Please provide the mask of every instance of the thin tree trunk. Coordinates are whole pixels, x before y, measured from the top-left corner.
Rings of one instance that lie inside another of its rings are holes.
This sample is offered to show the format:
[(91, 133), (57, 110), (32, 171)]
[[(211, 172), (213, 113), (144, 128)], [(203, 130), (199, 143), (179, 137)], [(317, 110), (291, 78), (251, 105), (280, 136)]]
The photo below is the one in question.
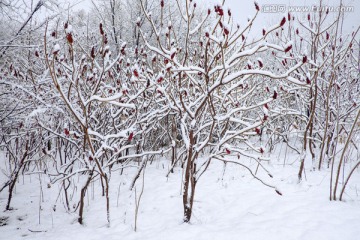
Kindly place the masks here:
[(94, 167), (90, 172), (88, 176), (88, 178), (85, 184), (81, 190), (80, 201), (79, 215), (78, 222), (81, 224), (83, 224), (83, 217), (84, 203), (84, 199), (88, 185), (90, 184), (93, 175)]
[(340, 173), (341, 167), (344, 160), (345, 152), (346, 154), (347, 149), (352, 137), (353, 132), (358, 121), (360, 115), (360, 111), (359, 109), (356, 117), (354, 121), (350, 132), (348, 136), (347, 140), (343, 149), (342, 152), (338, 166), (335, 182), (333, 194), (333, 199), (335, 200), (337, 199), (336, 195), (338, 184)]
[[(11, 210), (10, 204), (12, 199), (13, 192), (18, 176), (22, 167), (23, 167), (24, 163), (25, 160), (28, 154), (28, 150), (26, 150), (26, 151), (23, 156), (17, 168), (14, 170), (14, 174), (12, 179), (9, 185), (9, 192), (8, 199), (6, 207), (6, 210)], [(27, 148), (27, 146), (25, 147)]]
[(192, 161), (193, 155), (193, 147), (194, 141), (193, 134), (193, 130), (190, 130), (189, 136), (190, 142), (189, 150), (188, 151), (187, 162), (185, 172), (184, 184), (183, 199), (184, 218), (184, 222), (190, 222), (191, 217), (192, 213), (192, 206), (194, 195), (195, 189), (195, 185), (192, 178), (193, 176), (193, 159)]

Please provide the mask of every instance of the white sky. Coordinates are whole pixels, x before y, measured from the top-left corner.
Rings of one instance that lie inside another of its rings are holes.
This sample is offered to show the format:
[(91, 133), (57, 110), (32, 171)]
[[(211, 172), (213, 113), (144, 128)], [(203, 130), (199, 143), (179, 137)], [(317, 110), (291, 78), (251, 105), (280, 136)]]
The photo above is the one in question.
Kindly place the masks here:
[[(233, 16), (235, 21), (241, 25), (246, 22), (248, 17), (255, 14), (254, 0), (226, 0), (225, 5), (231, 9)], [(360, 0), (343, 0), (343, 4), (346, 6), (354, 6), (354, 12), (348, 12), (344, 20), (345, 22), (343, 30), (345, 34), (351, 32), (360, 25)], [(256, 21), (253, 29), (259, 29), (261, 32), (263, 27), (270, 26), (280, 21), (284, 13), (260, 13)], [(264, 5), (273, 4), (279, 4), (287, 6), (285, 7), (292, 6), (312, 6), (319, 1), (317, 0), (257, 0), (257, 1), (261, 9)], [(68, 0), (63, 0), (61, 1), (73, 3), (76, 2), (81, 2), (74, 8), (78, 10), (81, 9), (90, 9), (92, 5), (91, 0), (80, 0), (76, 1)], [(323, 6), (338, 6), (341, 0), (323, 0)], [(208, 4), (212, 10), (214, 1), (218, 2), (221, 0), (193, 0), (199, 2), (203, 2), (204, 4)], [(299, 16), (303, 13), (294, 13), (295, 16)]]
[[(226, 5), (231, 8), (235, 19), (239, 21), (240, 24), (246, 21), (247, 17), (253, 15), (255, 11), (254, 2), (253, 0), (226, 0)], [(354, 28), (359, 26), (360, 22), (360, 0), (343, 0), (343, 4), (346, 6), (354, 6), (354, 12), (348, 12), (346, 17), (344, 20), (344, 32), (350, 32), (354, 30)], [(274, 4), (278, 4), (285, 5), (288, 9), (288, 6), (311, 6), (315, 5), (319, 1), (315, 0), (257, 0), (257, 1), (261, 9), (265, 5)], [(265, 26), (269, 26), (279, 22), (284, 13), (261, 13), (258, 17), (257, 21), (255, 24), (254, 28), (258, 28), (260, 31)], [(341, 0), (323, 0), (323, 6), (338, 6)], [(294, 13), (295, 17), (300, 15), (303, 13)]]

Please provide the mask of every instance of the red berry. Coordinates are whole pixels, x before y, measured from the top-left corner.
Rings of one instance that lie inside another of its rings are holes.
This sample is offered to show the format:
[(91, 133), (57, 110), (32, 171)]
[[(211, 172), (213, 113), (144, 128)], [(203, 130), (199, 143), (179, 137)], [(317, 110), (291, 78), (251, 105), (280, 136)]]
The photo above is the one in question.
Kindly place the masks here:
[(277, 97), (277, 92), (275, 91), (274, 90), (273, 99), (276, 99)]
[(280, 23), (280, 26), (283, 26), (286, 22), (286, 18), (284, 16)]
[(133, 138), (134, 135), (133, 132), (131, 132), (128, 138), (129, 143)]
[(71, 33), (69, 33), (69, 35), (68, 33), (66, 37), (69, 44), (73, 44), (73, 38)]
[(305, 63), (307, 62), (307, 56), (303, 56), (302, 62)]
[(138, 71), (135, 69), (133, 72), (133, 73), (135, 77), (139, 77)]
[(69, 136), (70, 133), (68, 129), (66, 127), (64, 130), (65, 135), (68, 136)]
[(284, 51), (285, 53), (289, 52), (292, 48), (292, 45), (290, 45), (286, 47)]
[(258, 12), (260, 9), (258, 4), (256, 3), (258, 2), (253, 3), (255, 4), (255, 7)]
[(104, 35), (104, 32), (102, 23), (99, 24), (100, 34), (103, 35)]

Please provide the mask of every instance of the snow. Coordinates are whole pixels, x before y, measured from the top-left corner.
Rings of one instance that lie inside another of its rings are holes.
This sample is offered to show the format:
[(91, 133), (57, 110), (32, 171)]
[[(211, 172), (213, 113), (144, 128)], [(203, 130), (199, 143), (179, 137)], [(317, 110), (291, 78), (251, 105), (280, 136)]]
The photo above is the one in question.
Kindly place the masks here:
[[(77, 212), (66, 213), (60, 199), (56, 202), (59, 190), (55, 184), (47, 188), (48, 179), (44, 175), (34, 174), (20, 178), (13, 201), (14, 210), (0, 213), (0, 217), (9, 216), (8, 225), (1, 226), (1, 239), (84, 239), (125, 239), (129, 240), (142, 239), (152, 240), (165, 239), (195, 239), (199, 240), (218, 239), (266, 239), (270, 240), (293, 239), (338, 239), (357, 240), (360, 233), (358, 225), (360, 218), (359, 212), (360, 198), (355, 192), (360, 180), (359, 173), (352, 181), (353, 190), (348, 193), (346, 202), (328, 201), (329, 170), (318, 171), (306, 171), (306, 180), (299, 184), (297, 180), (298, 165), (294, 164), (282, 165), (284, 154), (278, 159), (274, 158), (267, 168), (272, 172), (274, 179), (267, 177), (283, 195), (279, 196), (274, 190), (263, 185), (251, 177), (244, 169), (228, 163), (223, 176), (223, 163), (213, 162), (198, 184), (191, 224), (182, 223), (181, 168), (175, 168), (175, 173), (165, 178), (170, 162), (165, 160), (156, 160), (152, 165), (148, 165), (145, 176), (144, 193), (141, 200), (137, 224), (138, 230), (134, 232), (135, 193), (128, 188), (136, 171), (137, 166), (128, 166), (122, 175), (118, 172), (112, 173), (111, 180), (110, 208), (111, 226), (106, 227), (105, 199), (99, 195), (99, 181), (92, 183), (86, 199), (85, 216), (85, 226), (80, 226), (77, 222)], [(7, 192), (0, 192), (0, 206), (5, 206)], [(44, 202), (40, 201), (39, 176), (42, 180), (44, 197)], [(140, 192), (141, 180), (134, 187)], [(259, 171), (259, 175), (265, 178), (265, 172)], [(1, 182), (5, 182), (5, 175), (1, 174)], [(39, 225), (39, 204), (41, 204), (40, 219)], [(5, 169), (3, 160), (0, 168)], [(92, 188), (96, 190), (94, 197)]]
[(73, 30), (72, 25), (69, 24), (67, 28), (65, 30), (66, 33), (69, 34), (73, 32)]
[(284, 47), (284, 49), (289, 48), (287, 47), (293, 46), (293, 41), (289, 41)]
[(263, 107), (263, 111), (265, 115), (269, 115), (269, 111), (264, 105)]
[(54, 53), (59, 51), (60, 49), (60, 45), (59, 44), (55, 44), (53, 50)]
[(169, 62), (170, 63), (167, 63), (165, 67), (166, 69), (170, 69), (172, 66), (173, 65)]
[(28, 119), (35, 116), (40, 115), (40, 114), (45, 112), (47, 109), (48, 108), (42, 108), (40, 107), (34, 110), (28, 115), (27, 119)]
[(194, 128), (196, 124), (196, 119), (193, 119), (191, 122), (191, 127), (193, 127)]

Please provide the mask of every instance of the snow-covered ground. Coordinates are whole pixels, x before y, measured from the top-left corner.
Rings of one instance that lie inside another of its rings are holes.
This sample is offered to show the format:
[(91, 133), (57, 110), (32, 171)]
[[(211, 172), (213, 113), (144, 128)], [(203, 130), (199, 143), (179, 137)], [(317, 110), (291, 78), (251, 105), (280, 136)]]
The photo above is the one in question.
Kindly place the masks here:
[[(61, 239), (88, 240), (93, 239), (156, 240), (191, 239), (198, 240), (255, 239), (279, 240), (304, 239), (329, 240), (333, 239), (356, 240), (360, 239), (360, 197), (356, 186), (360, 186), (360, 171), (355, 172), (347, 191), (346, 202), (328, 201), (330, 172), (326, 170), (319, 172), (306, 171), (306, 180), (299, 184), (297, 180), (298, 164), (283, 166), (281, 162), (274, 161), (267, 166), (274, 175), (274, 179), (263, 177), (266, 181), (279, 187), (283, 195), (279, 196), (274, 190), (263, 185), (238, 166), (229, 164), (223, 177), (223, 163), (213, 162), (208, 171), (198, 182), (191, 224), (182, 223), (181, 168), (176, 168), (175, 173), (166, 178), (168, 163), (164, 160), (154, 162), (146, 168), (144, 192), (140, 202), (137, 227), (137, 232), (134, 231), (135, 191), (130, 191), (129, 186), (136, 170), (127, 168), (121, 176), (119, 172), (112, 173), (111, 186), (111, 227), (106, 226), (105, 198), (99, 195), (99, 182), (92, 184), (86, 197), (85, 226), (77, 224), (77, 213), (66, 213), (62, 203), (62, 193), (58, 199), (58, 188), (56, 184), (48, 188), (46, 179), (42, 177), (44, 203), (40, 198), (39, 175), (20, 177), (12, 205), (16, 209), (10, 212), (0, 212), (0, 217), (9, 217), (7, 225), (0, 227), (0, 239)], [(7, 190), (0, 193), (0, 205), (3, 210), (6, 204)], [(138, 179), (136, 187), (138, 197), (141, 190), (142, 179)], [(79, 198), (75, 195), (72, 204)], [(1, 172), (1, 182), (5, 178)], [(79, 194), (80, 184), (75, 194)], [(93, 199), (93, 188), (95, 192)]]

